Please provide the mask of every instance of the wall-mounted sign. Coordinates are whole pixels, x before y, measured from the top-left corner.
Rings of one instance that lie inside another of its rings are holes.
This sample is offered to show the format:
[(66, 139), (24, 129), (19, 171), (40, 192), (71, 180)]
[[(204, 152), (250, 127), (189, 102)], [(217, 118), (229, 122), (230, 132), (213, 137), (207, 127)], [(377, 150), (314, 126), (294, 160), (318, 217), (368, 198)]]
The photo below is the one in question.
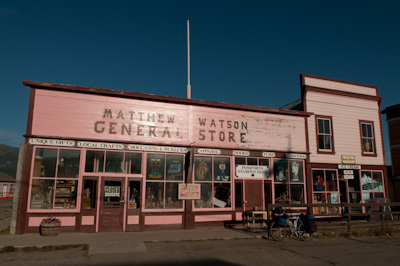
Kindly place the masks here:
[(201, 192), (201, 188), (200, 184), (179, 184), (178, 191), (178, 198), (179, 200), (183, 200), (200, 199)]
[(187, 148), (179, 147), (158, 146), (141, 145), (137, 145), (132, 144), (128, 145), (128, 150), (145, 151), (161, 152), (180, 153), (187, 153), (188, 149)]
[(343, 173), (346, 175), (353, 175), (353, 170), (343, 170)]
[(361, 166), (359, 165), (343, 164), (339, 164), (338, 167), (338, 169), (349, 169), (360, 170), (361, 168)]
[(81, 148), (85, 148), (104, 149), (124, 150), (124, 146), (123, 144), (113, 143), (108, 143), (94, 142), (90, 142), (78, 141), (77, 146)]
[(120, 195), (120, 191), (121, 187), (119, 186), (104, 186), (104, 196), (107, 197), (119, 197)]
[(37, 145), (54, 146), (73, 147), (75, 146), (75, 141), (71, 140), (66, 140), (48, 139), (34, 138), (30, 138), (29, 140), (29, 144), (33, 145)]
[(262, 157), (269, 157), (274, 158), (275, 157), (275, 153), (273, 152), (263, 152), (262, 155)]
[(208, 154), (217, 155), (221, 154), (221, 150), (217, 149), (207, 149), (201, 148), (200, 150), (199, 148), (197, 152), (200, 154)]
[(355, 156), (343, 155), (341, 156), (342, 164), (354, 164), (356, 163)]
[(269, 170), (268, 166), (245, 165), (244, 165), (238, 165), (236, 168), (236, 175), (240, 178), (268, 178), (269, 176)]
[(250, 156), (250, 152), (248, 151), (234, 150), (233, 153), (234, 156)]
[(287, 153), (286, 156), (286, 158), (291, 159), (306, 159), (306, 155), (304, 154), (303, 154)]
[(345, 174), (344, 177), (344, 179), (354, 179), (354, 175), (350, 174)]

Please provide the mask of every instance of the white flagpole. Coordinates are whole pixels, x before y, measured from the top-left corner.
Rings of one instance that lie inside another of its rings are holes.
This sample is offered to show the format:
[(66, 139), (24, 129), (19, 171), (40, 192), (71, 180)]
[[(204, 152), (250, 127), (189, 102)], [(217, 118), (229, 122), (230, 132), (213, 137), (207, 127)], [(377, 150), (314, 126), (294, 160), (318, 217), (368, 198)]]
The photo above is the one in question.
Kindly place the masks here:
[(191, 99), (191, 93), (190, 76), (190, 40), (189, 23), (189, 16), (187, 19), (187, 76), (188, 74), (187, 81), (188, 81), (187, 88), (187, 98), (190, 99)]

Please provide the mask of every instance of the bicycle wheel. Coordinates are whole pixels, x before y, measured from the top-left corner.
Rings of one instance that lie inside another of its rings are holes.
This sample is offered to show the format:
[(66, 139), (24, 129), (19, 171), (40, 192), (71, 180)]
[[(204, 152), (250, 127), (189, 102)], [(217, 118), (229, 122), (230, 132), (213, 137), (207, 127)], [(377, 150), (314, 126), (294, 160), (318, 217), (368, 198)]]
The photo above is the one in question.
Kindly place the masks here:
[(305, 231), (305, 228), (303, 224), (299, 221), (299, 222), (296, 229), (297, 234), (300, 239), (304, 241), (308, 241), (312, 239), (313, 237), (313, 233), (309, 233)]
[(288, 226), (280, 226), (278, 222), (276, 221), (272, 221), (269, 232), (271, 237), (276, 241), (282, 241), (286, 236), (286, 227)]

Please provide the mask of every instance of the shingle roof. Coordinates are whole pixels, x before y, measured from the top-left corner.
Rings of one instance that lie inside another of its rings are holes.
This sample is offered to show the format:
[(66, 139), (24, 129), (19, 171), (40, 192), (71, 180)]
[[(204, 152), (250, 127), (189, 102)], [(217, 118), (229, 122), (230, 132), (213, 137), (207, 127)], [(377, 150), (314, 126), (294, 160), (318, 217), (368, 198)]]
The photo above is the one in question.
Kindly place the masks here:
[(0, 182), (2, 182), (15, 183), (15, 179), (9, 176), (2, 172), (0, 172)]

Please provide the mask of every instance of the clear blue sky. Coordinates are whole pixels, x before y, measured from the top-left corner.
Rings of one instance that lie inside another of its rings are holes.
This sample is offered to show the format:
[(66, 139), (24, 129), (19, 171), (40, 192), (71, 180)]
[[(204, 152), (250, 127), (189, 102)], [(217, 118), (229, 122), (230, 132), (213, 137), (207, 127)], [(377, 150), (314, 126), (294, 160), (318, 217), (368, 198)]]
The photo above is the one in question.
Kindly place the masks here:
[[(303, 73), (342, 80), (377, 86), (383, 99), (382, 108), (400, 103), (400, 1), (366, 1), (303, 1), (299, 0), (265, 1), (202, 0), (196, 1), (124, 1), (116, 0), (102, 1), (52, 0), (44, 1), (1, 0), (0, 5), (0, 76), (2, 95), (0, 101), (1, 122), (0, 127), (0, 144), (16, 146), (22, 143), (26, 128), (29, 94), (29, 88), (22, 85), (22, 80), (44, 81), (180, 97), (186, 97), (187, 74), (186, 69), (186, 18), (190, 16), (191, 38), (191, 72), (192, 98), (231, 103), (278, 108), (300, 98), (300, 81), (299, 74)], [(385, 142), (388, 142), (386, 123), (384, 119)], [(389, 149), (386, 144), (386, 153), (389, 158)]]

